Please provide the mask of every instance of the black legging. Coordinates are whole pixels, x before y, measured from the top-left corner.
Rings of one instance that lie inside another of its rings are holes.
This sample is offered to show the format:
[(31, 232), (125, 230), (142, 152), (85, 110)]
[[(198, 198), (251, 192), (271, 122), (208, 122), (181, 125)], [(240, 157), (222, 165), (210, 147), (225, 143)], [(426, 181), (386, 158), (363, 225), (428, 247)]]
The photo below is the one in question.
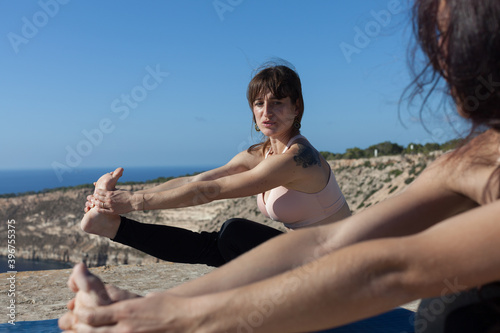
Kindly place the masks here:
[(182, 263), (201, 264), (218, 267), (272, 238), (282, 233), (278, 230), (246, 219), (234, 218), (225, 222), (219, 231), (198, 233), (189, 230), (170, 226), (140, 223), (122, 216), (120, 226), (113, 241), (127, 245), (163, 260)]
[(448, 282), (446, 292), (456, 292), (453, 294), (444, 295), (440, 297), (422, 300), (415, 318), (415, 333), (496, 333), (500, 332), (500, 282), (492, 283), (481, 287), (459, 292), (453, 286), (458, 280)]

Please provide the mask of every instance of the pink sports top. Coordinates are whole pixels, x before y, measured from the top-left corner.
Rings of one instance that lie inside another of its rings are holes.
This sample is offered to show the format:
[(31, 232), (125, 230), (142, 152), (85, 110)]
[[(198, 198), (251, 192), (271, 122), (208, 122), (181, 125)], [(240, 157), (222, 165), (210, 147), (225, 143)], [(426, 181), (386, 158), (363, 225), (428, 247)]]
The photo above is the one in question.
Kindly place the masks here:
[[(286, 188), (282, 186), (270, 190), (266, 203), (264, 197), (265, 193), (257, 194), (257, 204), (259, 209), (265, 216), (273, 220), (281, 222), (288, 228), (295, 229), (310, 225), (320, 221), (332, 215), (341, 209), (346, 201), (336, 181), (332, 170), (328, 182), (324, 189), (315, 193), (307, 193)], [(301, 134), (291, 138), (283, 152), (287, 151), (294, 141), (301, 138), (306, 139)], [(265, 157), (268, 158), (269, 150)]]

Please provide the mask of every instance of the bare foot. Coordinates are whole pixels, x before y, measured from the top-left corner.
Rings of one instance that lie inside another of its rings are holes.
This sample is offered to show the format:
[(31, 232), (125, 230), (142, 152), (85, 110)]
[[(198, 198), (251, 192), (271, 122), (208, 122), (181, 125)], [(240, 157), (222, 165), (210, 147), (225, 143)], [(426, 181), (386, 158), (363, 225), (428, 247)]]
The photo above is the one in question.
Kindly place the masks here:
[(108, 173), (104, 175), (99, 178), (95, 185), (96, 189), (102, 189), (110, 191), (115, 189), (116, 184), (119, 178), (122, 176), (123, 172), (123, 168), (117, 168), (116, 170), (110, 173)]
[[(111, 239), (115, 237), (120, 224), (120, 215), (109, 215), (99, 214), (96, 208), (91, 208), (84, 216), (81, 222), (81, 229), (85, 232), (111, 238)], [(96, 184), (96, 189), (114, 190), (117, 182), (123, 173), (123, 168), (117, 168), (114, 172), (106, 174), (100, 177)]]
[(89, 211), (85, 214), (81, 222), (81, 229), (87, 233), (94, 234), (112, 239), (115, 237), (121, 223), (121, 219), (119, 215), (114, 215), (102, 214), (98, 213), (97, 208), (94, 207)]
[(75, 266), (68, 281), (68, 285), (71, 290), (76, 293), (76, 297), (68, 303), (68, 308), (70, 311), (65, 314), (59, 319), (58, 324), (61, 329), (68, 330), (72, 330), (79, 321), (73, 312), (83, 308), (90, 308), (98, 306), (111, 304), (112, 302), (102, 281), (96, 276), (89, 272), (84, 264), (80, 263)]
[(109, 285), (105, 285), (106, 289), (107, 292), (113, 302), (115, 302), (129, 299), (143, 297), (139, 295), (119, 288), (115, 286), (111, 285), (107, 284)]
[(91, 273), (82, 262), (74, 267), (73, 271), (68, 281), (68, 285), (76, 294), (74, 305), (74, 310), (83, 307), (93, 307), (111, 304), (112, 301), (103, 282), (96, 276)]
[(89, 272), (85, 265), (81, 263), (74, 267), (73, 271), (68, 281), (68, 285), (71, 290), (76, 293), (75, 298), (68, 302), (67, 306), (69, 311), (62, 316), (58, 321), (59, 327), (64, 330), (70, 330), (72, 333), (78, 320), (73, 311), (78, 311), (79, 309), (105, 305), (124, 300), (141, 297), (141, 296), (118, 288), (111, 285), (104, 285), (102, 281), (96, 276)]

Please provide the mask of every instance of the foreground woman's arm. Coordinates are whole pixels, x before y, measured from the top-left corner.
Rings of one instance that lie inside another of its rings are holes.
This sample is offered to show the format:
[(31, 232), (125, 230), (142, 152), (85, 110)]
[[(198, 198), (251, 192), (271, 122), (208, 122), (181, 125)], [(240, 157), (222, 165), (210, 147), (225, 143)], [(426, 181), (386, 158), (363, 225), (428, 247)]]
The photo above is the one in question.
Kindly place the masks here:
[(339, 222), (315, 228), (309, 228), (298, 230), (276, 238), (241, 256), (241, 260), (233, 261), (205, 276), (174, 288), (169, 291), (174, 294), (184, 296), (194, 296), (221, 291), (248, 284), (289, 270), (307, 263), (341, 248), (358, 242), (386, 237), (395, 237), (415, 234), (455, 214), (461, 209), (468, 209), (474, 204), (461, 195), (445, 190), (443, 186), (435, 180), (439, 175), (436, 167), (421, 175), (406, 191)]
[[(498, 221), (500, 214), (500, 200), (450, 218), (416, 235), (362, 242), (325, 255), (300, 267), (261, 281), (222, 292), (189, 298), (173, 296), (167, 292), (154, 294), (144, 298), (122, 302), (76, 313), (82, 321), (96, 326), (109, 325), (110, 332), (117, 328), (135, 329), (150, 327), (170, 332), (234, 332), (249, 329), (254, 332), (298, 332), (318, 330), (341, 325), (380, 313), (417, 298), (445, 295), (500, 279), (500, 247), (498, 243), (500, 228)], [(245, 258), (238, 259), (241, 268), (247, 263)], [(262, 263), (269, 264), (265, 258), (261, 258)]]

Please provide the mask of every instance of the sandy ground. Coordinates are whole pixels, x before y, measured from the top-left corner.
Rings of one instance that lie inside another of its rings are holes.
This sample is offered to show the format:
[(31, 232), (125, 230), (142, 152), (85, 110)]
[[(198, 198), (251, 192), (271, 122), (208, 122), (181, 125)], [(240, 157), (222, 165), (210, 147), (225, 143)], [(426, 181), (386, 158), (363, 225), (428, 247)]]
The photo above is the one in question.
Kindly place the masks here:
[[(66, 304), (74, 296), (66, 284), (71, 272), (70, 268), (63, 270), (57, 270), (30, 272), (20, 272), (15, 275), (16, 322), (59, 318), (66, 310)], [(109, 283), (141, 295), (170, 288), (174, 286), (208, 273), (212, 268), (202, 265), (190, 265), (166, 263), (139, 265), (107, 266), (92, 268), (91, 271), (101, 277), (105, 283)], [(7, 307), (11, 299), (6, 292), (2, 292), (0, 296), (1, 312), (0, 322), (8, 322)], [(8, 279), (12, 274), (5, 273), (0, 275), (0, 289), (7, 292), (11, 287)]]

